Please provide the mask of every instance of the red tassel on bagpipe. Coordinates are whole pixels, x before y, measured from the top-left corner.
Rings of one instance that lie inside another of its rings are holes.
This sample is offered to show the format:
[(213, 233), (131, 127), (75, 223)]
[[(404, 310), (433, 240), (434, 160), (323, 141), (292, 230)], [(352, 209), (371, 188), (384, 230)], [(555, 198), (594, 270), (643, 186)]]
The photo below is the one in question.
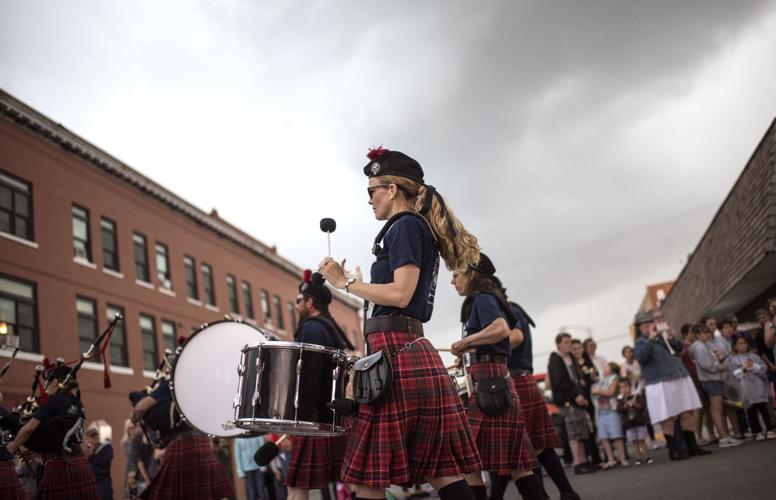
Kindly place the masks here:
[[(41, 374), (38, 374), (37, 378), (38, 380), (39, 395), (39, 399), (38, 403), (41, 407), (47, 404), (47, 400), (48, 396), (45, 389), (44, 384), (41, 379)], [(44, 358), (44, 362), (47, 362), (48, 360)]]
[(387, 149), (385, 149), (381, 146), (373, 149), (371, 147), (368, 153), (367, 156), (370, 160), (377, 160), (384, 157), (389, 155), (390, 151)]
[(112, 328), (106, 336), (100, 349), (100, 353), (103, 360), (104, 370), (104, 388), (107, 389), (112, 387), (109, 372), (109, 357), (110, 353), (107, 349), (110, 343), (110, 338), (113, 332)]

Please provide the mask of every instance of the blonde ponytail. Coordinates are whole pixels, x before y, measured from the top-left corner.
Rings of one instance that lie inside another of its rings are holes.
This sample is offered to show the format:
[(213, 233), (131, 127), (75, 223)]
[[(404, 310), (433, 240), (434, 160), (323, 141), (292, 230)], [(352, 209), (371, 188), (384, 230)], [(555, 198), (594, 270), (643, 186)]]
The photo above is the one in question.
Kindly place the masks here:
[[(480, 252), (477, 238), (467, 230), (451, 210), (442, 196), (437, 192), (432, 194), (431, 205), (427, 213), (422, 214), (429, 223), (437, 239), (440, 254), (449, 270), (463, 272), (480, 261)], [(397, 185), (408, 200), (411, 208), (414, 212), (421, 213), (430, 187), (418, 183), (407, 178), (394, 176), (382, 176), (386, 181)]]

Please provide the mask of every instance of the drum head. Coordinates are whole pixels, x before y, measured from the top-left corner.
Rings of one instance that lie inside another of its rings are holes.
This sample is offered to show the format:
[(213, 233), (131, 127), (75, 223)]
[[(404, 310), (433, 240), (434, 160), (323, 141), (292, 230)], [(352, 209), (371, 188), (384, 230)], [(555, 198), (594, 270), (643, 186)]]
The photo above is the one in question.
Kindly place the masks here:
[(234, 420), (234, 398), (238, 391), (238, 366), (241, 360), (241, 350), (247, 344), (261, 343), (267, 340), (267, 335), (260, 330), (244, 323), (227, 320), (207, 325), (192, 334), (176, 358), (172, 366), (171, 387), (176, 405), (188, 424), (200, 431), (218, 437), (229, 437), (246, 433), (246, 430), (230, 426), (229, 422)]

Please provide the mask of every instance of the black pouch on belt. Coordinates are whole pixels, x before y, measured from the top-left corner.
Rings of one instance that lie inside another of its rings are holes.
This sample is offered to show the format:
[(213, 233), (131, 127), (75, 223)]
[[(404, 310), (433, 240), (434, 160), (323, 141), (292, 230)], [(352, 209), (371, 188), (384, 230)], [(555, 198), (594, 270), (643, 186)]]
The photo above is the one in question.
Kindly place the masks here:
[(353, 367), (354, 373), (353, 388), (354, 398), (358, 403), (367, 404), (371, 404), (378, 403), (386, 397), (390, 390), (393, 376), (391, 363), (389, 356), (386, 352), (382, 350), (360, 359), (356, 361)]
[(509, 386), (509, 379), (502, 377), (496, 377), (494, 378), (487, 378), (478, 382), (476, 389), (476, 398), (478, 406), (482, 412), (489, 416), (498, 416), (506, 412), (512, 406), (512, 398)]

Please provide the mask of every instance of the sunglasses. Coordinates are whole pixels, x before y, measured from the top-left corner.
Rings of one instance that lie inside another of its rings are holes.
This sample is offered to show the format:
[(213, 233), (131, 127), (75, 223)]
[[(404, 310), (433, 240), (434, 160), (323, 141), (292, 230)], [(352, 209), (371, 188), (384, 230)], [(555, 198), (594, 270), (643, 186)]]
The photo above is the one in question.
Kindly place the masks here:
[(379, 185), (378, 185), (367, 188), (367, 192), (370, 200), (371, 200), (376, 190), (382, 188), (386, 188), (390, 187), (390, 184), (381, 184)]

